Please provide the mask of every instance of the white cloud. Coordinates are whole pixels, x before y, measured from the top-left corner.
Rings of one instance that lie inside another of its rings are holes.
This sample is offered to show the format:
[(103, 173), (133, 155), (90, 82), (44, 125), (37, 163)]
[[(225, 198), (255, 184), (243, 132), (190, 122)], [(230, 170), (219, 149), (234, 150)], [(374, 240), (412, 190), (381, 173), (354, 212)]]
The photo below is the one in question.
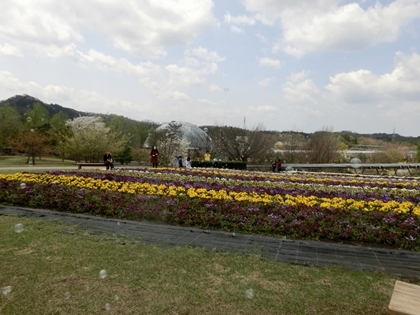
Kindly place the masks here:
[(251, 108), (251, 109), (257, 111), (257, 112), (266, 113), (278, 112), (279, 110), (278, 108), (270, 105), (260, 105), (262, 106), (252, 107)]
[(23, 54), (19, 48), (15, 46), (6, 43), (3, 45), (0, 44), (0, 56), (4, 56), (19, 57), (23, 57)]
[(8, 71), (0, 71), (0, 86), (9, 93), (12, 94), (30, 94), (30, 92), (24, 84), (10, 72)]
[(162, 67), (149, 61), (145, 61), (138, 64), (133, 64), (125, 58), (117, 58), (92, 49), (89, 50), (86, 54), (76, 48), (75, 44), (71, 44), (56, 51), (56, 56), (66, 57), (85, 67), (89, 67), (92, 66), (99, 70), (104, 71), (117, 73), (132, 74), (143, 78), (145, 77), (162, 73)]
[(80, 41), (83, 37), (71, 24), (67, 19), (69, 14), (63, 11), (66, 6), (64, 2), (59, 11), (55, 12), (56, 4), (55, 6), (54, 1), (30, 2), (22, 0), (2, 0), (2, 9), (0, 12), (0, 20), (2, 21), (0, 27), (0, 34), (7, 38), (20, 41), (35, 42), (46, 44), (60, 44), (73, 41)]
[(205, 82), (204, 78), (200, 75), (201, 71), (197, 70), (187, 67), (180, 66), (176, 64), (172, 64), (165, 66), (166, 73), (168, 74), (170, 83), (172, 85), (177, 85), (181, 84), (185, 86), (201, 84)]
[(240, 33), (244, 33), (244, 29), (241, 28), (233, 25), (234, 26), (230, 26), (230, 29), (232, 32), (240, 34)]
[(176, 90), (172, 91), (166, 91), (158, 96), (158, 99), (161, 101), (176, 101), (178, 102), (187, 101), (191, 99), (184, 93), (180, 91)]
[(380, 126), (400, 124), (400, 132), (411, 133), (415, 125), (412, 121), (416, 117), (420, 118), (420, 108), (418, 102), (420, 95), (420, 55), (416, 53), (409, 55), (398, 52), (395, 58), (395, 67), (390, 73), (376, 74), (369, 70), (361, 69), (344, 73), (338, 73), (330, 78), (330, 83), (321, 89), (316, 86), (313, 81), (307, 78), (307, 73), (292, 74), (291, 78), (283, 87), (283, 96), (293, 104), (294, 110), (302, 115), (312, 115), (323, 119), (318, 122), (324, 124), (331, 124), (331, 118), (334, 117), (334, 123), (344, 129), (351, 129), (354, 124), (362, 124), (367, 128), (372, 128), (371, 133)]
[(289, 81), (284, 85), (282, 90), (286, 99), (298, 103), (314, 104), (318, 104), (320, 96), (320, 90), (316, 86), (312, 80), (307, 79), (299, 82), (295, 82)]
[(209, 91), (213, 92), (218, 91), (223, 91), (223, 89), (217, 85), (216, 84), (212, 84), (210, 85), (209, 86)]
[(268, 41), (267, 37), (263, 35), (260, 33), (256, 33), (255, 35), (259, 40), (260, 42), (264, 43), (264, 44), (268, 42)]
[[(217, 63), (222, 61), (226, 58), (219, 56), (216, 52), (200, 47), (190, 50), (184, 51), (184, 58), (178, 62), (165, 65), (156, 64), (150, 61), (145, 61), (135, 65), (125, 58), (118, 58), (90, 49), (86, 54), (78, 50), (74, 44), (70, 44), (59, 51), (57, 51), (57, 55), (65, 56), (73, 60), (84, 67), (93, 67), (101, 71), (129, 75), (133, 75), (139, 78), (139, 82), (155, 92), (162, 94), (160, 90), (168, 90), (168, 91), (182, 87), (202, 84), (206, 82), (205, 76), (216, 74), (218, 68)], [(195, 56), (203, 60), (200, 61), (190, 56)]]
[(176, 1), (154, 0), (146, 0), (142, 1), (130, 0), (125, 1), (123, 6), (119, 0), (109, 0), (105, 1), (91, 0), (57, 1), (51, 0), (36, 1), (14, 0), (2, 0), (0, 35), (11, 40), (29, 43), (35, 43), (48, 46), (55, 46), (67, 45), (73, 42), (81, 42), (84, 38), (83, 31), (88, 30), (96, 35), (100, 35), (105, 42), (109, 42), (117, 48), (139, 56), (157, 57), (166, 55), (165, 47), (180, 44), (188, 44), (204, 30), (218, 25), (213, 15), (213, 0), (180, 0)]
[(330, 78), (331, 83), (326, 86), (330, 98), (337, 101), (346, 103), (348, 107), (360, 107), (365, 108), (369, 105), (371, 109), (380, 108), (384, 111), (394, 112), (396, 106), (400, 112), (409, 112), (420, 115), (420, 109), (417, 100), (420, 96), (420, 91), (418, 87), (420, 86), (420, 55), (415, 53), (410, 56), (400, 53), (396, 53), (396, 66), (392, 72), (381, 75), (375, 74), (368, 70), (359, 70), (346, 73), (340, 73)]
[(289, 76), (289, 80), (292, 82), (302, 81), (302, 80), (308, 76), (308, 72), (306, 71), (302, 71), (297, 73), (293, 73)]
[(226, 12), (224, 16), (224, 21), (229, 24), (251, 25), (254, 25), (256, 22), (254, 18), (247, 16), (243, 15), (239, 16), (233, 16), (228, 12)]
[(211, 101), (207, 99), (197, 99), (198, 102), (202, 104), (207, 105), (213, 106), (218, 105), (218, 102)]
[(171, 64), (164, 67), (166, 71), (166, 75), (168, 75), (168, 83), (172, 86), (183, 86), (198, 85), (203, 83), (207, 80), (203, 77), (209, 74), (214, 74), (217, 70), (217, 63), (207, 63), (196, 69), (184, 66), (180, 66), (176, 64)]
[(280, 61), (275, 59), (271, 59), (271, 58), (266, 57), (264, 58), (259, 58), (259, 61), (260, 65), (264, 66), (275, 67), (277, 68), (280, 67)]
[(268, 78), (267, 78), (263, 80), (258, 83), (260, 86), (267, 87), (270, 83), (271, 82), (276, 79), (274, 77), (270, 77)]
[(364, 9), (356, 2), (340, 5), (340, 1), (334, 0), (327, 1), (321, 0), (284, 1), (266, 0), (246, 0), (245, 5), (248, 10), (255, 13), (260, 21), (271, 24), (276, 23), (281, 25), (283, 32), (282, 39), (273, 45), (273, 52), (283, 51), (297, 57), (313, 52), (333, 50), (344, 51), (350, 51), (359, 50), (379, 43), (395, 41), (400, 34), (402, 27), (408, 24), (412, 20), (420, 17), (420, 2), (416, 0), (396, 0), (384, 6), (379, 3)]
[(338, 3), (338, 0), (302, 0), (298, 1), (292, 0), (284, 0), (280, 1), (276, 0), (245, 0), (244, 3), (247, 10), (255, 13), (255, 18), (265, 24), (272, 24), (277, 23), (282, 19), (289, 14), (293, 15), (295, 11), (312, 12), (315, 10), (321, 12), (325, 10), (330, 6)]
[(208, 61), (215, 62), (220, 62), (225, 60), (225, 57), (222, 57), (217, 54), (217, 52), (213, 51), (208, 51), (207, 49), (200, 46), (200, 47), (192, 49), (191, 51), (189, 50), (187, 50), (184, 54), (188, 55), (192, 54), (190, 55), (196, 56)]
[[(27, 94), (33, 96), (47, 103), (55, 103), (67, 107), (82, 111), (87, 111), (95, 113), (117, 113), (121, 115), (128, 115), (133, 112), (144, 113), (151, 111), (153, 107), (149, 107), (145, 105), (140, 109), (137, 104), (119, 99), (105, 96), (97, 91), (92, 91), (59, 85), (42, 85), (33, 81), (23, 81), (18, 78), (9, 72), (4, 71), (0, 73), (0, 85), (8, 92), (13, 95), (20, 94), (18, 95)], [(83, 104), (86, 108), (79, 108)]]

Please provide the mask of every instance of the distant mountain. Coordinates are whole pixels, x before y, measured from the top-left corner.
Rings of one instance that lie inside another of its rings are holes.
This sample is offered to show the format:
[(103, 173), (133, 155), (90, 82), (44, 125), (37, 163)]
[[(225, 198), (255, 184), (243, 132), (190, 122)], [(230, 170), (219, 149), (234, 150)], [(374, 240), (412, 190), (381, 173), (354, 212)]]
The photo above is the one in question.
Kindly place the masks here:
[(5, 105), (3, 104), (8, 104), (17, 110), (19, 114), (23, 114), (32, 109), (35, 103), (39, 103), (45, 107), (48, 110), (50, 117), (60, 112), (60, 111), (64, 113), (71, 119), (76, 118), (74, 117), (85, 116), (89, 114), (85, 112), (80, 112), (76, 110), (69, 108), (63, 107), (57, 104), (47, 104), (36, 98), (25, 94), (23, 95), (17, 95), (10, 98), (6, 100), (0, 101), (0, 106)]

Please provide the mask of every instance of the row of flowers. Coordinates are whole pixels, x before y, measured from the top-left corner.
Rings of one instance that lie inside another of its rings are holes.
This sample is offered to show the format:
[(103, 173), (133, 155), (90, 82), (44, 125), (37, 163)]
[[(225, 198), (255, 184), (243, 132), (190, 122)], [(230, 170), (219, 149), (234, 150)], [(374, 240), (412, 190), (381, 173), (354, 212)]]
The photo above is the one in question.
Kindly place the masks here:
[(152, 183), (141, 181), (137, 181), (135, 177), (116, 175), (109, 175), (110, 178), (115, 177), (115, 180), (96, 178), (97, 173), (90, 173), (88, 177), (85, 176), (45, 174), (22, 174), (8, 175), (4, 176), (6, 179), (24, 182), (47, 183), (65, 185), (79, 188), (94, 189), (105, 191), (113, 191), (122, 193), (176, 197), (185, 195), (191, 198), (197, 198), (213, 200), (231, 200), (241, 202), (262, 203), (266, 204), (271, 203), (277, 203), (300, 207), (303, 206), (312, 207), (317, 206), (321, 208), (329, 208), (337, 210), (345, 209), (370, 211), (377, 210), (386, 212), (391, 211), (401, 213), (412, 213), (416, 215), (420, 215), (420, 205), (409, 201), (393, 200), (384, 201), (379, 199), (372, 198), (372, 193), (368, 196), (367, 200), (350, 198), (337, 197), (330, 193), (324, 196), (310, 195), (305, 196), (289, 190), (280, 189), (276, 190), (270, 189), (251, 189), (241, 190), (239, 185), (233, 186), (226, 186), (222, 188), (206, 188), (201, 185), (193, 187), (194, 182), (182, 181), (166, 183), (163, 179), (160, 183)]
[[(305, 173), (281, 174), (201, 170), (190, 171), (171, 169), (141, 170), (120, 172), (55, 172), (44, 174), (29, 174), (0, 175), (0, 203), (29, 206), (139, 220), (147, 219), (175, 224), (199, 227), (311, 239), (326, 239), (386, 245), (420, 251), (420, 217), (419, 192), (413, 179), (402, 180), (390, 178), (391, 186), (360, 188), (358, 181), (375, 183), (375, 177), (354, 177), (329, 174), (309, 175)], [(306, 178), (324, 178), (323, 184), (307, 183)], [(399, 190), (393, 187), (392, 182), (403, 184)], [(340, 185), (326, 185), (330, 182), (340, 181)], [(386, 178), (377, 178), (381, 184)]]

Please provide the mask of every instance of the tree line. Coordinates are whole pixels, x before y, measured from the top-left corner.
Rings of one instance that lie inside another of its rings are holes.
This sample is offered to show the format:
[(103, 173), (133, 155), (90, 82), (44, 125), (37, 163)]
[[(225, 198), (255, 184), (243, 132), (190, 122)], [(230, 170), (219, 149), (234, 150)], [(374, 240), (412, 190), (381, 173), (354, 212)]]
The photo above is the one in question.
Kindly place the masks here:
[[(102, 115), (82, 116), (71, 119), (64, 113), (60, 112), (50, 117), (48, 110), (40, 103), (36, 103), (23, 114), (19, 114), (14, 107), (4, 104), (0, 106), (0, 144), (3, 154), (21, 153), (26, 155), (28, 163), (36, 164), (36, 159), (49, 154), (76, 161), (96, 162), (101, 161), (105, 151), (110, 149), (116, 161), (122, 164), (137, 161), (142, 164), (148, 163), (150, 146), (157, 145), (160, 152), (160, 166), (173, 165), (175, 154), (189, 156), (193, 159), (201, 159), (206, 151), (210, 151), (213, 159), (228, 161), (236, 160), (256, 164), (264, 164), (281, 159), (291, 163), (336, 163), (349, 162), (349, 157), (344, 154), (345, 150), (359, 145), (381, 147), (381, 149), (369, 154), (361, 153), (355, 156), (363, 162), (379, 163), (416, 162), (420, 155), (412, 156), (413, 147), (420, 153), (420, 146), (415, 147), (411, 144), (395, 143), (364, 137), (345, 132), (336, 133), (329, 127), (311, 134), (296, 131), (282, 132), (266, 131), (262, 123), (250, 129), (228, 126), (204, 126), (209, 140), (192, 148), (183, 135), (179, 123), (171, 122), (166, 129), (162, 130), (157, 123), (146, 121), (137, 121), (116, 115)], [(145, 142), (149, 147), (144, 148)]]

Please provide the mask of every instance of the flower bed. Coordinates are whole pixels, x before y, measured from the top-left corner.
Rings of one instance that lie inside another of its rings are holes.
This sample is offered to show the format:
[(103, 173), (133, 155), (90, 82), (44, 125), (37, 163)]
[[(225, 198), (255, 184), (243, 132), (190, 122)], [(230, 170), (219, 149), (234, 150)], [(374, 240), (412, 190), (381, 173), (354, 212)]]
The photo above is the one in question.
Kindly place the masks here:
[(416, 178), (406, 178), (337, 174), (296, 172), (290, 173), (270, 173), (224, 170), (198, 169), (135, 169), (126, 171), (106, 172), (101, 171), (53, 172), (42, 174), (20, 173), (12, 175), (0, 175), (0, 203), (98, 215), (131, 220), (149, 220), (172, 224), (247, 233), (257, 233), (283, 237), (310, 239), (319, 239), (387, 246), (412, 250), (420, 250), (420, 187)]

